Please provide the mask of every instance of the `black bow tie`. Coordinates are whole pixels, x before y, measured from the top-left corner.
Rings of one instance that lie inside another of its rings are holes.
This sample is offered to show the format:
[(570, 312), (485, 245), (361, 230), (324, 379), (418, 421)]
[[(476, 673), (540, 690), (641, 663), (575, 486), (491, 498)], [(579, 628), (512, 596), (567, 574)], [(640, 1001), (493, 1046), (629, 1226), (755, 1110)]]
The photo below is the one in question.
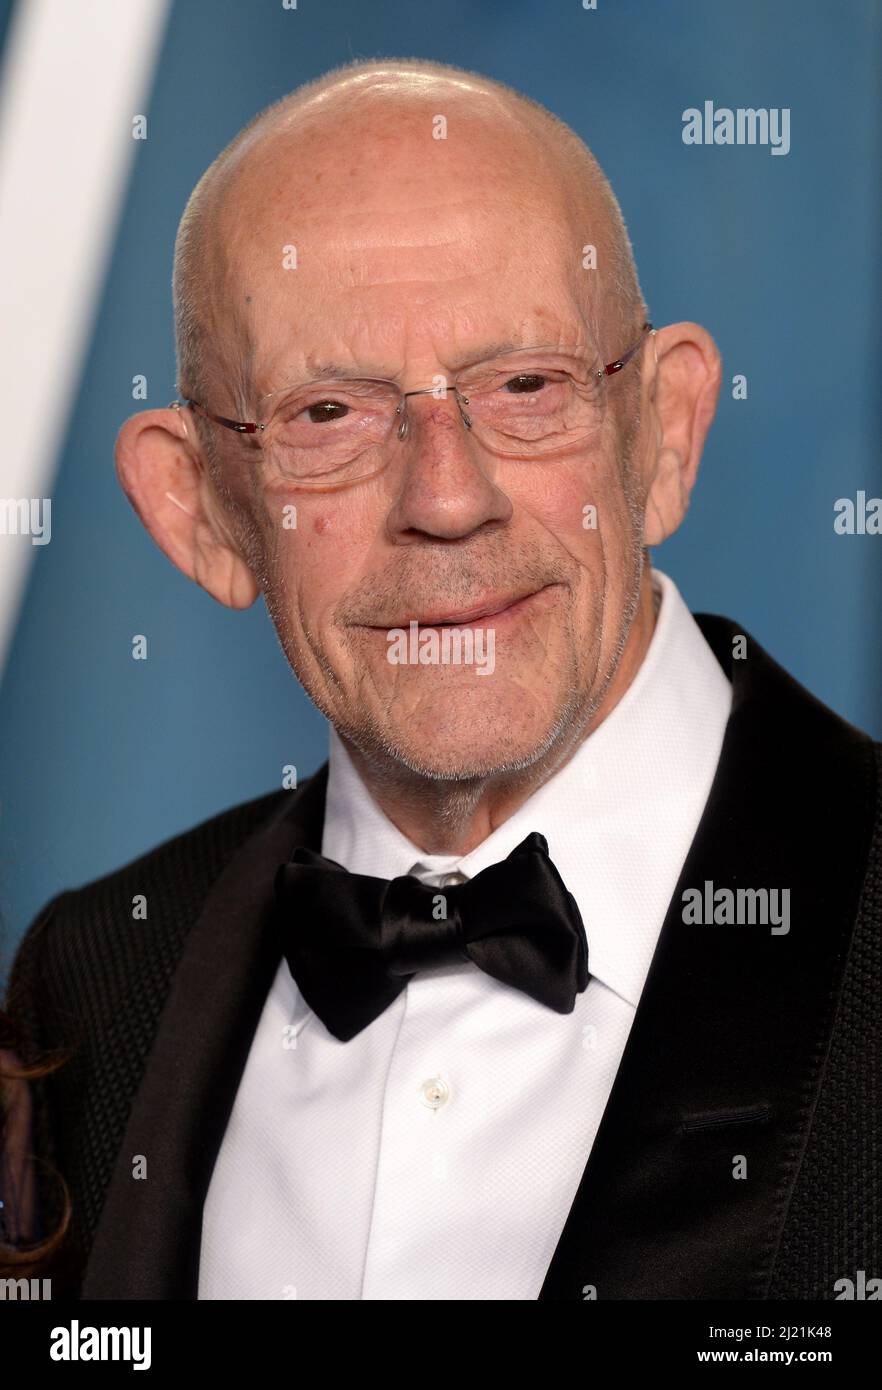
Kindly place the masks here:
[(425, 884), (411, 874), (390, 880), (351, 873), (335, 862), (300, 846), (275, 875), (275, 893), (283, 953), (304, 1000), (338, 1039), (348, 1041), (384, 1012), (420, 968), (470, 960), (493, 977), (522, 991), (560, 1013), (570, 1013), (589, 980), (587, 938), (579, 911), (550, 858), (546, 838), (534, 831), (505, 860), (487, 867), (467, 882), (442, 888)]

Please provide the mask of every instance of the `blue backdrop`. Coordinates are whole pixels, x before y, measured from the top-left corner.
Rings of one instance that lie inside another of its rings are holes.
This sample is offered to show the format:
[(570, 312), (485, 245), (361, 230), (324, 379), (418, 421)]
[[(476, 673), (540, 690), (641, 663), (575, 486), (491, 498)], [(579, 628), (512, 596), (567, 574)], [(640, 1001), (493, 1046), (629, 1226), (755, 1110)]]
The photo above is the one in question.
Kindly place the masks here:
[[(303, 81), (354, 57), (422, 55), (470, 67), (508, 82), (551, 107), (588, 141), (613, 183), (627, 219), (653, 321), (695, 318), (716, 336), (724, 360), (724, 389), (690, 514), (680, 534), (655, 553), (694, 609), (732, 615), (817, 695), (854, 722), (882, 736), (882, 537), (834, 535), (833, 504), (840, 496), (880, 495), (880, 41), (882, 6), (872, 0), (738, 0), (599, 0), (596, 12), (573, 0), (386, 1), (383, 6), (328, 0), (284, 9), (280, 0), (177, 0), (171, 11), (149, 103), (149, 137), (139, 147), (53, 492), (53, 544), (38, 548), (0, 692), (2, 830), (0, 901), (8, 954), (37, 908), (59, 889), (87, 881), (228, 805), (279, 786), (284, 763), (305, 775), (325, 760), (327, 729), (290, 674), (262, 605), (243, 613), (227, 612), (173, 569), (143, 531), (116, 483), (111, 454), (118, 425), (138, 404), (164, 405), (175, 395), (170, 280), (174, 231), (189, 191), (207, 164), (254, 112)], [(784, 158), (762, 147), (689, 147), (682, 143), (682, 112), (709, 99), (717, 106), (791, 108), (791, 150)], [(130, 658), (134, 633), (149, 635), (149, 661)], [(132, 377), (147, 375), (148, 401), (132, 402)], [(747, 400), (732, 399), (731, 377), (747, 376)], [(114, 56), (95, 54), (95, 74)], [(9, 6), (0, 0), (0, 37)]]

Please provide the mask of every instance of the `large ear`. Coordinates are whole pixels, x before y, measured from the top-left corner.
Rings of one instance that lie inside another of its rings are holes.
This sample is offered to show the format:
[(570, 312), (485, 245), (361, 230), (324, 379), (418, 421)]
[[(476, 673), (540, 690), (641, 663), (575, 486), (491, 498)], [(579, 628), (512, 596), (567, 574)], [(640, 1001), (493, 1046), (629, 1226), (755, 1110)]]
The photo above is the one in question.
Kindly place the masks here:
[(244, 608), (253, 603), (260, 590), (233, 537), (214, 488), (195, 431), (180, 408), (146, 410), (129, 418), (119, 432), (115, 452), (117, 473), (123, 489), (152, 538), (174, 564), (221, 603), (233, 608)]
[(652, 353), (646, 353), (655, 374), (649, 401), (652, 437), (647, 441), (644, 465), (648, 486), (646, 505), (644, 543), (648, 546), (658, 545), (678, 528), (686, 513), (708, 430), (714, 418), (721, 380), (721, 358), (715, 343), (708, 332), (695, 323), (681, 322), (659, 329), (653, 337), (657, 367), (652, 362)]

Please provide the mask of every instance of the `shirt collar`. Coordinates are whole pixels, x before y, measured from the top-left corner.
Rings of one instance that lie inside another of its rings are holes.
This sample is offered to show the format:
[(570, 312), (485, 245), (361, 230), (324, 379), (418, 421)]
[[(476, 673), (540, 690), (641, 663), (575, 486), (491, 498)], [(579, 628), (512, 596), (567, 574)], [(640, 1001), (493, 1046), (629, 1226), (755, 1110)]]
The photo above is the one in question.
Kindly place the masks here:
[(331, 728), (329, 772), (322, 853), (353, 872), (388, 878), (416, 871), (421, 876), (458, 870), (470, 877), (505, 857), (533, 830), (545, 835), (553, 862), (576, 900), (587, 929), (590, 972), (636, 1008), (663, 921), (703, 811), (717, 765), (731, 705), (731, 686), (671, 578), (654, 569), (651, 578), (662, 599), (651, 641), (633, 681), (611, 712), (579, 747), (569, 760), (476, 848), (465, 856), (425, 854), (389, 820), (368, 792), (337, 733)]

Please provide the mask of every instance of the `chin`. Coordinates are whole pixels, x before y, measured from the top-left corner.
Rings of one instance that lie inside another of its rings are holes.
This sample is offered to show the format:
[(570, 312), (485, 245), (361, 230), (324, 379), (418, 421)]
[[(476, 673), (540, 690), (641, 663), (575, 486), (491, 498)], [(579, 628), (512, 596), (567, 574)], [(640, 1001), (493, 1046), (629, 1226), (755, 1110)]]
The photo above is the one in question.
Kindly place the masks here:
[[(555, 710), (545, 691), (543, 701), (526, 702), (524, 691), (517, 691), (515, 700), (486, 699), (460, 701), (453, 710), (450, 701), (432, 702), (408, 715), (398, 716), (393, 706), (385, 709), (382, 721), (367, 729), (363, 724), (353, 741), (367, 751), (365, 745), (418, 775), (429, 779), (461, 781), (520, 771), (532, 766), (550, 751), (570, 724), (573, 711), (560, 707)], [(527, 703), (534, 705), (534, 718), (527, 717)]]

